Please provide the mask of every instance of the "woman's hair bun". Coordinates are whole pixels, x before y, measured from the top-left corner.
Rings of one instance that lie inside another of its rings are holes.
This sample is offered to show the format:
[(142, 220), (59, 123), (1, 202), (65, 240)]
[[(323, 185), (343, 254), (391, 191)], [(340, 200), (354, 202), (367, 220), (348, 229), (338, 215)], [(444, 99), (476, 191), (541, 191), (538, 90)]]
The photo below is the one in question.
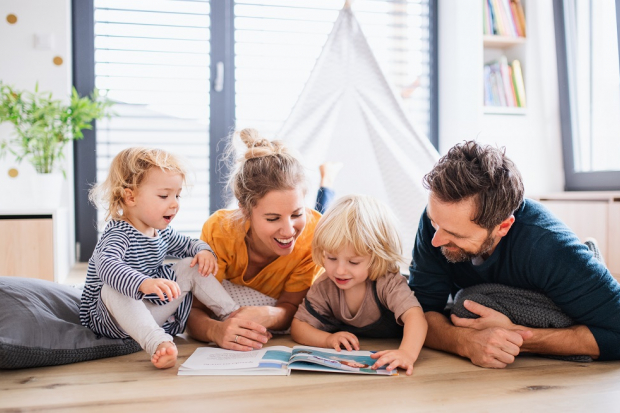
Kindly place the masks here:
[(260, 147), (271, 147), (271, 142), (268, 140), (262, 137), (256, 129), (247, 128), (240, 131), (239, 135), (244, 144), (250, 149)]
[(245, 154), (244, 158), (247, 160), (249, 159), (260, 158), (267, 156), (282, 154), (287, 153), (287, 151), (284, 145), (281, 141), (270, 141), (262, 137), (257, 130), (251, 128), (247, 128), (239, 131), (239, 137), (248, 149)]

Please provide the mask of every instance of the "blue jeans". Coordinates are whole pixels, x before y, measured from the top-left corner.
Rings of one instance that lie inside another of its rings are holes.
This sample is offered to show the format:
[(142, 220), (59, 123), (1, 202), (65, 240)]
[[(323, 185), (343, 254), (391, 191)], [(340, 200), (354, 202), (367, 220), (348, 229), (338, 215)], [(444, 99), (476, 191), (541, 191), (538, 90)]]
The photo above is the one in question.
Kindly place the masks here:
[(320, 187), (318, 191), (317, 196), (315, 207), (315, 210), (323, 214), (324, 214), (327, 209), (333, 201), (335, 197), (335, 193), (333, 189), (324, 187)]

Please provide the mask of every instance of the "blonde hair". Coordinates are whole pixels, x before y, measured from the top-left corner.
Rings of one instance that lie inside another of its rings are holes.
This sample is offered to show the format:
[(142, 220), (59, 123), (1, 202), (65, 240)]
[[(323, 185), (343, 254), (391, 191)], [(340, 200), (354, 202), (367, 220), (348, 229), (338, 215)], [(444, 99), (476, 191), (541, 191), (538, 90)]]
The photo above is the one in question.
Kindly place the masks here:
[(236, 163), (232, 169), (228, 184), (238, 202), (240, 209), (233, 214), (233, 218), (244, 220), (248, 218), (253, 208), (268, 192), (301, 188), (305, 196), (306, 190), (305, 172), (301, 163), (284, 145), (282, 141), (270, 141), (264, 138), (254, 129), (242, 129), (238, 135), (247, 148), (243, 156), (236, 158), (235, 151), (231, 140), (227, 151), (229, 159), (233, 159)]
[(159, 167), (162, 171), (181, 174), (185, 186), (187, 170), (177, 157), (161, 149), (138, 147), (133, 147), (121, 151), (114, 158), (110, 166), (108, 175), (105, 181), (93, 187), (89, 192), (89, 200), (96, 206), (100, 206), (107, 210), (105, 220), (121, 220), (124, 201), (125, 189), (137, 190), (144, 181), (147, 173), (151, 168)]
[(370, 256), (369, 273), (369, 280), (374, 280), (389, 273), (400, 273), (399, 263), (404, 262), (402, 255), (402, 244), (396, 228), (395, 217), (388, 207), (374, 198), (363, 195), (348, 195), (337, 200), (320, 219), (315, 229), (312, 245), (313, 262), (324, 267), (324, 253), (335, 253), (349, 244), (358, 256)]

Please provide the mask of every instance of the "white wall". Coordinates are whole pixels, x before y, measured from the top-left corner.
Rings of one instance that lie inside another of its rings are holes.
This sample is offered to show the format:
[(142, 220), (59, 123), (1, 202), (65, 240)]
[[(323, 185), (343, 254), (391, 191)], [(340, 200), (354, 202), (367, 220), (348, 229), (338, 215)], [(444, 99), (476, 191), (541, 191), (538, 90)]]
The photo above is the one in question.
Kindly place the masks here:
[[(19, 89), (33, 90), (38, 81), (39, 91), (50, 91), (55, 98), (67, 101), (72, 86), (71, 19), (71, 0), (0, 0), (0, 80)], [(29, 185), (29, 176), (34, 173), (34, 168), (25, 161), (18, 165), (10, 156), (0, 162), (0, 183), (3, 205), (19, 204), (19, 196), (27, 197)], [(69, 210), (69, 223), (70, 245), (75, 245), (74, 229), (72, 148), (70, 143), (67, 149), (64, 169), (67, 173), (67, 179), (63, 184), (62, 206)], [(41, 35), (51, 39), (51, 47), (45, 50), (35, 48), (35, 35)], [(0, 128), (0, 139), (6, 138), (12, 131), (12, 125), (2, 124)], [(16, 179), (8, 179), (8, 170), (14, 166), (20, 173)], [(8, 24), (7, 17), (10, 13), (17, 17), (16, 24)], [(57, 56), (63, 59), (63, 64), (55, 65), (52, 60)], [(74, 248), (68, 248), (72, 264), (74, 261)], [(37, 205), (28, 205), (35, 209)]]
[(483, 143), (506, 147), (506, 153), (517, 165), (523, 176), (527, 196), (563, 191), (564, 183), (560, 127), (557, 70), (552, 0), (530, 0), (526, 1), (527, 41), (523, 48), (522, 56), (528, 108), (525, 115), (497, 115), (483, 114), (483, 83), (482, 6), (480, 0), (440, 0), (439, 5), (439, 127), (440, 153), (444, 154), (456, 143), (474, 139)]

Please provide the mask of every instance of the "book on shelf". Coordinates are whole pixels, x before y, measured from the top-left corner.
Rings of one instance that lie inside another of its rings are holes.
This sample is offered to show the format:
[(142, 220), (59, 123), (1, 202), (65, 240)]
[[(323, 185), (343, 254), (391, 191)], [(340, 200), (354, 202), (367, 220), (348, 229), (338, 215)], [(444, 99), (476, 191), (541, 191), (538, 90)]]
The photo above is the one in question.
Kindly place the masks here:
[(523, 6), (520, 0), (483, 0), (483, 33), (486, 35), (495, 35), (513, 37), (526, 37), (525, 22), (525, 16)]
[(515, 107), (525, 107), (526, 105), (524, 84), (520, 62), (516, 59), (510, 64), (505, 56), (501, 56), (498, 60), (487, 63), (484, 67), (484, 102), (485, 106)]
[(299, 370), (338, 373), (382, 375), (398, 375), (397, 370), (389, 371), (382, 367), (376, 370), (369, 368), (377, 361), (369, 356), (374, 352), (366, 351), (342, 351), (338, 352), (332, 349), (328, 349), (304, 346), (295, 346), (291, 348), (283, 346), (274, 346), (247, 352), (243, 352), (210, 347), (200, 347), (179, 367), (178, 375), (290, 375), (292, 370)]
[(519, 107), (526, 107), (526, 97), (525, 92), (524, 81), (522, 73), (522, 69), (519, 60), (514, 60), (512, 64), (513, 80), (514, 85), (515, 93)]

